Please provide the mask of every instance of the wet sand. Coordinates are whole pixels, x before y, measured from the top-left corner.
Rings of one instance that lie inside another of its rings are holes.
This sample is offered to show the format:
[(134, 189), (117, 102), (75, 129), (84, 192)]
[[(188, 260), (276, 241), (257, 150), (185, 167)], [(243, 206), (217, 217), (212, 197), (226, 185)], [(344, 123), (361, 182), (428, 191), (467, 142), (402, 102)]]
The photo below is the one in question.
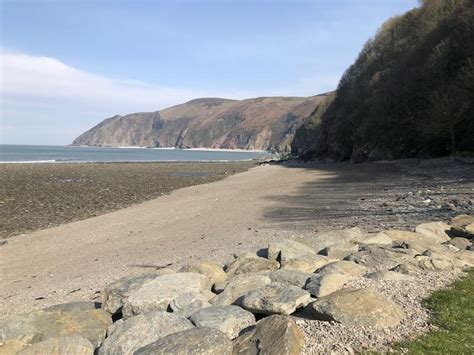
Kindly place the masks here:
[(117, 210), (158, 197), (179, 188), (217, 181), (227, 176), (244, 171), (256, 164), (253, 162), (231, 162), (227, 163), (103, 163), (55, 164), (0, 164), (0, 239), (56, 226), (65, 223), (81, 220)]

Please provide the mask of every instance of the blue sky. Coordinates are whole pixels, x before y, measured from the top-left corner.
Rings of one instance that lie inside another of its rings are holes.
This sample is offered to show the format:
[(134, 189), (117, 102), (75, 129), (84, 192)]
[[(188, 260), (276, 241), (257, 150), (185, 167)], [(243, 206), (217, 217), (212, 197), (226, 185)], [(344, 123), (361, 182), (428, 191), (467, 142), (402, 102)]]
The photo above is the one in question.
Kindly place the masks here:
[(418, 0), (243, 0), (239, 1), (221, 0), (154, 0), (1, 0), (1, 143), (34, 144), (68, 144), (78, 135), (106, 117), (140, 111), (154, 111), (198, 97), (209, 96), (240, 98), (275, 95), (308, 96), (335, 89), (342, 73), (352, 63), (366, 41), (373, 36), (384, 21), (417, 6)]

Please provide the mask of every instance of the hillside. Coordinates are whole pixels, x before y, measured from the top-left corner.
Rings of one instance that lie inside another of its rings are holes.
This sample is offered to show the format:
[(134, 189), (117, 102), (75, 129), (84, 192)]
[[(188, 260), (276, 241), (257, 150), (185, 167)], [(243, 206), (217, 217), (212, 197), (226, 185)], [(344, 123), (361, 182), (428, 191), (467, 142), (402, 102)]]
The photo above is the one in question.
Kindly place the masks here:
[(216, 98), (205, 98), (197, 99), (159, 111), (146, 113), (138, 113), (108, 118), (74, 140), (73, 145), (104, 146), (178, 147), (183, 148), (211, 148), (267, 150), (288, 151), (295, 131), (302, 123), (324, 100), (324, 95), (306, 98), (294, 97), (266, 97), (243, 100), (232, 100)]
[(293, 151), (305, 158), (330, 158), (336, 160), (392, 159), (417, 156), (426, 157), (442, 156), (455, 152), (474, 151), (474, 0), (424, 0), (419, 7), (401, 16), (391, 19), (385, 23), (374, 38), (368, 41), (356, 61), (344, 74), (338, 86), (335, 98), (325, 111), (312, 115), (298, 131), (292, 145)]

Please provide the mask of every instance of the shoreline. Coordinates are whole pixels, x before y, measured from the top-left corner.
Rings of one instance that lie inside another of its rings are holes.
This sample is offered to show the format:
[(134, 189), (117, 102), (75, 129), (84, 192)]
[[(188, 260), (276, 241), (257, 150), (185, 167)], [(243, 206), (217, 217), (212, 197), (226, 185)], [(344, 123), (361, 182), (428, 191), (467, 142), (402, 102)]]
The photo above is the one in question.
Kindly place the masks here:
[(31, 232), (93, 217), (128, 207), (167, 194), (176, 189), (217, 181), (226, 177), (246, 170), (256, 165), (253, 161), (207, 162), (148, 162), (82, 162), (78, 163), (64, 162), (50, 163), (0, 164), (0, 184), (4, 187), (0, 191), (0, 218), (3, 222), (0, 228), (0, 239)]

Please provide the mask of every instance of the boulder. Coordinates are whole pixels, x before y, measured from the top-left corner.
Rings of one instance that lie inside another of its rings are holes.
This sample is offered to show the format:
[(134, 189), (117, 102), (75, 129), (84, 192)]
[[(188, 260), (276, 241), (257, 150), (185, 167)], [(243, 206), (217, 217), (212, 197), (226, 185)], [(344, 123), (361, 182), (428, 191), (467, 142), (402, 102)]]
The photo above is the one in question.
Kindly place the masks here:
[(452, 245), (461, 250), (466, 250), (471, 244), (470, 240), (466, 238), (458, 237), (454, 237), (448, 242)]
[(442, 243), (451, 240), (446, 232), (450, 230), (450, 226), (443, 222), (431, 222), (429, 223), (425, 223), (418, 225), (415, 229), (416, 233), (423, 235), (429, 238), (434, 242), (438, 243)]
[(325, 296), (342, 288), (346, 283), (355, 277), (347, 274), (332, 273), (328, 273), (322, 275), (316, 274), (309, 280), (305, 287), (306, 290), (310, 292), (314, 296), (318, 298)]
[(307, 255), (316, 255), (315, 251), (310, 247), (304, 244), (294, 240), (285, 239), (280, 241), (271, 242), (268, 247), (268, 259), (280, 261), (283, 265), (285, 261), (295, 259)]
[(126, 318), (140, 314), (156, 311), (166, 311), (172, 301), (180, 295), (188, 292), (199, 293), (210, 289), (210, 283), (208, 277), (204, 275), (196, 273), (178, 273), (174, 274), (164, 275), (159, 276), (152, 280), (145, 283), (141, 287), (130, 293), (124, 303), (122, 315)]
[(301, 354), (305, 343), (304, 336), (302, 332), (290, 317), (278, 315), (272, 315), (259, 321), (254, 329), (242, 335), (234, 340), (234, 347), (233, 354), (238, 355), (274, 354), (287, 355)]
[(360, 247), (356, 244), (349, 242), (341, 242), (343, 243), (339, 243), (333, 244), (323, 249), (320, 253), (320, 254), (336, 259), (343, 259), (348, 256), (358, 251)]
[(241, 332), (255, 324), (256, 320), (254, 315), (248, 311), (245, 310), (240, 307), (232, 305), (227, 305), (223, 306), (215, 306), (202, 309), (191, 316), (190, 319), (196, 327), (201, 327), (214, 328), (219, 330), (225, 334), (231, 339), (238, 337)]
[(108, 331), (108, 336), (99, 350), (99, 355), (129, 354), (133, 354), (134, 351), (154, 342), (170, 334), (189, 329), (194, 328), (191, 322), (184, 318), (171, 313), (158, 311), (147, 314), (141, 314), (120, 322), (112, 328), (112, 331)]
[(282, 269), (313, 273), (316, 270), (324, 266), (338, 260), (319, 255), (305, 255), (300, 257), (296, 259), (287, 260), (284, 262), (282, 262)]
[(394, 241), (404, 242), (410, 246), (413, 243), (421, 246), (428, 247), (435, 244), (439, 244), (446, 240), (443, 238), (437, 237), (433, 237), (433, 235), (422, 234), (408, 231), (400, 230), (391, 230), (384, 232)]
[(386, 234), (382, 232), (380, 233), (367, 235), (367, 237), (360, 242), (360, 244), (365, 245), (382, 245), (389, 246), (392, 244), (393, 240)]
[(91, 355), (94, 355), (94, 348), (90, 341), (78, 335), (73, 335), (67, 337), (51, 338), (47, 340), (33, 344), (17, 352), (17, 355), (34, 355), (57, 354)]
[(171, 334), (164, 337), (134, 352), (134, 355), (161, 355), (178, 354), (209, 355), (228, 355), (232, 354), (233, 347), (232, 342), (225, 334), (214, 328), (210, 328), (198, 327)]
[(213, 284), (225, 281), (228, 278), (222, 267), (218, 264), (211, 261), (205, 260), (203, 261), (198, 261), (190, 263), (182, 267), (178, 272), (190, 272), (199, 273), (204, 275), (208, 277), (212, 285)]
[(248, 292), (265, 286), (271, 283), (271, 279), (265, 275), (240, 275), (242, 276), (230, 279), (222, 293), (218, 295), (213, 299), (209, 302), (214, 305), (224, 305), (239, 304), (242, 297)]
[(298, 287), (275, 283), (269, 285), (262, 288), (251, 291), (244, 296), (241, 303), (242, 307), (254, 313), (271, 315), (269, 314), (277, 314), (290, 315), (297, 309), (305, 306), (309, 303), (311, 298), (309, 292), (305, 291)]
[(451, 223), (451, 227), (450, 232), (452, 236), (455, 236), (470, 239), (474, 239), (474, 216), (466, 215), (460, 215), (452, 218)]
[(102, 308), (109, 313), (114, 314), (121, 312), (123, 305), (123, 301), (128, 298), (129, 294), (133, 292), (139, 288), (147, 282), (152, 280), (159, 276), (153, 272), (148, 274), (138, 275), (139, 276), (125, 277), (120, 279), (107, 285), (101, 294), (102, 298)]
[(396, 304), (386, 297), (370, 289), (351, 289), (347, 288), (334, 292), (308, 305), (310, 312), (315, 319), (326, 321), (334, 321), (349, 325), (386, 328), (397, 326), (405, 317), (403, 310)]
[(405, 273), (398, 272), (394, 271), (390, 271), (386, 270), (388, 271), (379, 271), (372, 273), (366, 275), (366, 277), (376, 281), (413, 281), (414, 277)]
[(367, 272), (367, 268), (363, 265), (359, 265), (353, 262), (343, 260), (345, 261), (339, 261), (331, 263), (323, 267), (316, 272), (320, 275), (335, 274), (344, 274), (357, 277), (363, 275)]
[(273, 260), (269, 260), (265, 258), (247, 254), (242, 255), (237, 258), (227, 266), (226, 271), (227, 275), (230, 277), (237, 275), (249, 273), (253, 273), (267, 271), (272, 271), (278, 269), (280, 265), (277, 261)]
[(88, 310), (99, 309), (101, 308), (101, 304), (97, 302), (69, 302), (71, 303), (66, 303), (54, 305), (43, 309), (43, 310), (48, 311), (73, 311), (78, 312)]
[(209, 299), (202, 294), (198, 293), (188, 292), (179, 295), (171, 301), (170, 306), (171, 310), (176, 314), (180, 316), (185, 318), (189, 318), (192, 314), (198, 311), (203, 308), (210, 307)]
[(455, 266), (452, 260), (441, 255), (431, 253), (431, 256), (425, 255), (418, 255), (415, 259), (419, 268), (426, 271), (454, 270)]
[(352, 228), (340, 230), (332, 230), (318, 233), (314, 235), (306, 236), (299, 239), (300, 242), (305, 244), (311, 247), (315, 252), (319, 252), (330, 245), (342, 242), (358, 242), (363, 241), (366, 237), (366, 233), (361, 229), (357, 227)]
[(19, 350), (27, 345), (47, 340), (53, 338), (66, 337), (75, 335), (80, 336), (88, 340), (94, 348), (98, 347), (103, 341), (105, 337), (107, 328), (112, 322), (111, 315), (100, 309), (88, 309), (79, 311), (57, 311), (39, 310), (24, 314), (7, 316), (0, 320), (0, 341), (4, 343), (2, 349), (15, 348)]
[(292, 270), (281, 269), (268, 273), (268, 275), (273, 283), (275, 282), (287, 285), (303, 288), (307, 281), (315, 274), (311, 273)]
[(397, 252), (389, 248), (376, 246), (368, 246), (370, 247), (363, 248), (359, 251), (347, 257), (346, 260), (354, 263), (360, 265), (370, 268), (383, 269), (388, 269), (392, 268), (401, 263), (408, 263), (412, 261), (412, 256)]

